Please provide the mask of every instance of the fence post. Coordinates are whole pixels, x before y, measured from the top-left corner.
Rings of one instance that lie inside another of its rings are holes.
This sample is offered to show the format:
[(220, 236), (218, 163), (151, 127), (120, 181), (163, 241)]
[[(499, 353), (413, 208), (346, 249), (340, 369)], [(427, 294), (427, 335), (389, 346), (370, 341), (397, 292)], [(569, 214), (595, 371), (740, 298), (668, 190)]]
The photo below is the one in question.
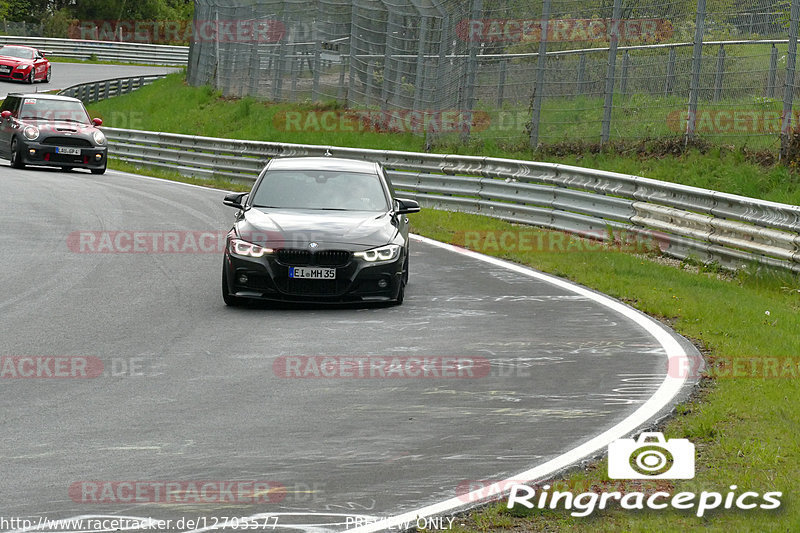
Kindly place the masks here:
[(497, 93), (497, 107), (501, 108), (503, 104), (507, 70), (507, 59), (502, 59), (499, 64), (499, 71)]
[(671, 46), (669, 50), (669, 54), (665, 84), (665, 96), (669, 96), (672, 95), (674, 89), (675, 73), (676, 51), (676, 46)]
[(724, 67), (725, 55), (724, 46), (720, 45), (717, 59), (716, 68), (713, 99), (713, 102), (718, 102), (721, 96), (723, 76), (724, 74)]
[(577, 84), (576, 91), (578, 96), (582, 95), (583, 91), (584, 82), (586, 65), (586, 54), (581, 52), (579, 61), (577, 77)]
[(688, 144), (688, 142), (695, 134), (696, 115), (698, 102), (700, 73), (702, 62), (702, 49), (706, 10), (706, 0), (698, 0), (697, 5), (696, 25), (693, 50), (692, 71), (690, 85), (687, 121), (687, 127), (685, 135), (685, 143)]
[(543, 0), (543, 4), (541, 36), (537, 58), (537, 66), (536, 81), (533, 98), (533, 107), (530, 128), (530, 147), (535, 150), (538, 146), (539, 134), (539, 127), (542, 99), (542, 95), (544, 87), (544, 78), (546, 63), (546, 54), (551, 3), (551, 0)]
[(629, 65), (629, 54), (628, 50), (625, 50), (623, 56), (622, 65), (622, 69), (620, 85), (620, 92), (623, 99), (624, 99), (627, 93), (627, 88)]
[[(473, 39), (469, 39), (469, 55), (466, 67), (466, 81), (465, 92), (462, 110), (465, 112), (465, 116), (470, 117), (467, 121), (462, 121), (463, 129), (461, 133), (461, 138), (465, 143), (469, 138), (471, 131), (471, 114), (474, 107), (474, 101), (477, 67), (477, 61), (478, 43)], [(473, 0), (471, 17), (473, 21), (480, 19), (482, 10), (482, 0)]]
[(321, 53), (321, 41), (317, 38), (315, 39), (314, 60), (314, 67), (312, 87), (312, 101), (315, 102), (319, 99), (319, 87), (321, 63), (320, 59)]
[(791, 5), (789, 31), (789, 38), (787, 56), (786, 75), (782, 115), (781, 138), (781, 144), (779, 160), (787, 156), (792, 123), (792, 111), (797, 48), (798, 28), (798, 22), (800, 19), (800, 0), (792, 0)]
[(612, 116), (613, 104), (613, 96), (615, 77), (615, 68), (617, 51), (619, 36), (619, 28), (621, 13), (621, 0), (614, 0), (612, 12), (611, 30), (606, 77), (605, 82), (604, 109), (602, 123), (601, 144), (607, 143), (610, 136), (610, 125)]
[(349, 55), (350, 59), (348, 65), (348, 87), (346, 99), (346, 103), (347, 107), (352, 107), (355, 102), (354, 94), (356, 69), (359, 63), (356, 59), (356, 54), (358, 46), (358, 33), (357, 18), (360, 6), (360, 0), (353, 0), (351, 8), (351, 26), (349, 43)]
[(770, 62), (767, 85), (766, 96), (770, 98), (774, 98), (775, 96), (776, 83), (777, 61), (777, 49), (775, 45), (776, 44), (772, 44), (770, 58)]
[(427, 39), (428, 21), (428, 17), (422, 16), (420, 23), (416, 70), (415, 76), (414, 93), (413, 110), (418, 111), (423, 98), (422, 91), (424, 90), (425, 62), (425, 47)]
[(364, 102), (367, 107), (371, 105), (373, 91), (374, 91), (373, 85), (373, 81), (374, 71), (375, 67), (372, 60), (368, 60), (366, 64), (366, 80), (365, 97)]

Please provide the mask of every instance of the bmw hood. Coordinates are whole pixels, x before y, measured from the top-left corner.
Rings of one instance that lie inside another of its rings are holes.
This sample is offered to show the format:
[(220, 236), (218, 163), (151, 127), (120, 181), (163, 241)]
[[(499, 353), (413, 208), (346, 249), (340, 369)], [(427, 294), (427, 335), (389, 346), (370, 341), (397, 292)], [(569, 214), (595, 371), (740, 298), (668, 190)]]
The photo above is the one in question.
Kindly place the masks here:
[(343, 246), (347, 249), (361, 250), (383, 245), (392, 242), (398, 232), (392, 221), (390, 214), (385, 212), (292, 210), (252, 208), (244, 212), (244, 216), (237, 222), (236, 229), (242, 239), (270, 248), (306, 248), (310, 242), (317, 242), (321, 249), (339, 248)]

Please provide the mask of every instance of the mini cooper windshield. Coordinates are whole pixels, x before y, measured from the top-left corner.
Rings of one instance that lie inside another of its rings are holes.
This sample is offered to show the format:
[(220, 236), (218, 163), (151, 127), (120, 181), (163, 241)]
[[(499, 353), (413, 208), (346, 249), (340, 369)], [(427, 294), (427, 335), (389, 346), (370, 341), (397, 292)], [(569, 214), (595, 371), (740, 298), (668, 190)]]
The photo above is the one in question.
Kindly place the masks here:
[(51, 122), (61, 121), (82, 124), (87, 126), (91, 124), (90, 118), (82, 104), (77, 101), (55, 100), (51, 100), (39, 98), (25, 98), (20, 113), (20, 120), (39, 120)]
[(387, 211), (389, 207), (387, 196), (380, 180), (376, 174), (371, 174), (331, 170), (296, 171), (292, 170), (274, 170), (266, 173), (254, 194), (253, 207), (268, 208), (322, 210), (349, 211)]

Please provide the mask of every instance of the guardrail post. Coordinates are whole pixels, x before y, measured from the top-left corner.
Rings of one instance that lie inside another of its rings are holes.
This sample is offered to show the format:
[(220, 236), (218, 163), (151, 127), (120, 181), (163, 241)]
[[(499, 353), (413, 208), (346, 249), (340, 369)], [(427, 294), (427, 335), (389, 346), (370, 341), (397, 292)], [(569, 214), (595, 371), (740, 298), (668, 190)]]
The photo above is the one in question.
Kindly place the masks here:
[(499, 64), (499, 71), (497, 91), (497, 107), (500, 108), (502, 107), (504, 100), (504, 95), (506, 79), (507, 67), (507, 59), (502, 59)]
[(586, 66), (586, 53), (581, 53), (580, 55), (577, 75), (576, 90), (576, 94), (579, 96), (583, 94), (584, 83)]
[(783, 159), (787, 156), (792, 124), (792, 112), (797, 48), (798, 30), (798, 23), (800, 20), (800, 0), (792, 0), (791, 4), (789, 30), (789, 38), (787, 56), (786, 76), (782, 116), (781, 137), (781, 145), (779, 159)]
[(544, 89), (544, 77), (546, 65), (546, 53), (548, 36), (551, 0), (543, 0), (542, 22), (541, 35), (537, 57), (537, 66), (536, 83), (534, 89), (532, 115), (530, 125), (530, 147), (535, 150), (538, 146), (539, 140), (539, 126), (543, 93)]
[(675, 75), (676, 51), (676, 46), (669, 47), (669, 53), (665, 83), (665, 96), (669, 96), (673, 94), (674, 89)]
[(601, 144), (607, 143), (610, 137), (610, 125), (612, 117), (616, 59), (619, 36), (619, 29), (621, 14), (621, 0), (614, 0), (612, 11), (611, 31), (605, 84), (604, 105), (604, 110), (602, 122)]
[(720, 45), (717, 59), (716, 68), (714, 90), (713, 98), (713, 102), (718, 102), (721, 96), (723, 76), (724, 74), (724, 69), (725, 55), (724, 46)]
[(687, 144), (690, 139), (694, 137), (696, 121), (696, 116), (698, 101), (700, 72), (702, 65), (702, 51), (706, 10), (706, 0), (698, 0), (697, 7), (696, 24), (693, 51), (692, 71), (691, 75), (687, 121), (687, 127), (685, 135), (685, 141)]

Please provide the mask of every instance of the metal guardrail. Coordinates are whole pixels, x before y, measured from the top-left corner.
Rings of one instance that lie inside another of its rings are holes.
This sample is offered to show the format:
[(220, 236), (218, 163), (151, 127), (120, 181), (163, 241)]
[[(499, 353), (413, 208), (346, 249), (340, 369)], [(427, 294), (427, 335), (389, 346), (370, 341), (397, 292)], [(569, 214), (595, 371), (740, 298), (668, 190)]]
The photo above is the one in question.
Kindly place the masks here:
[(150, 84), (167, 76), (163, 74), (155, 75), (117, 78), (75, 85), (59, 91), (59, 95), (67, 96), (77, 98), (86, 103), (92, 103), (104, 99), (129, 93), (135, 90)]
[(737, 269), (751, 262), (800, 272), (800, 207), (749, 198), (635, 176), (557, 164), (493, 158), (235, 140), (111, 128), (103, 128), (110, 142), (112, 157), (139, 166), (169, 169), (185, 175), (206, 178), (220, 177), (251, 184), (267, 161), (273, 157), (325, 155), (379, 161), (386, 167), (396, 189), (430, 207), (485, 215), (509, 221), (607, 239), (620, 232), (658, 238), (665, 254), (682, 259), (691, 257), (707, 263), (716, 262), (725, 268)]
[(186, 66), (188, 62), (189, 47), (182, 46), (159, 45), (105, 41), (78, 40), (35, 37), (0, 36), (0, 44), (14, 44), (31, 46), (44, 51), (49, 55), (86, 60), (94, 56), (97, 60), (165, 65), (174, 66)]

